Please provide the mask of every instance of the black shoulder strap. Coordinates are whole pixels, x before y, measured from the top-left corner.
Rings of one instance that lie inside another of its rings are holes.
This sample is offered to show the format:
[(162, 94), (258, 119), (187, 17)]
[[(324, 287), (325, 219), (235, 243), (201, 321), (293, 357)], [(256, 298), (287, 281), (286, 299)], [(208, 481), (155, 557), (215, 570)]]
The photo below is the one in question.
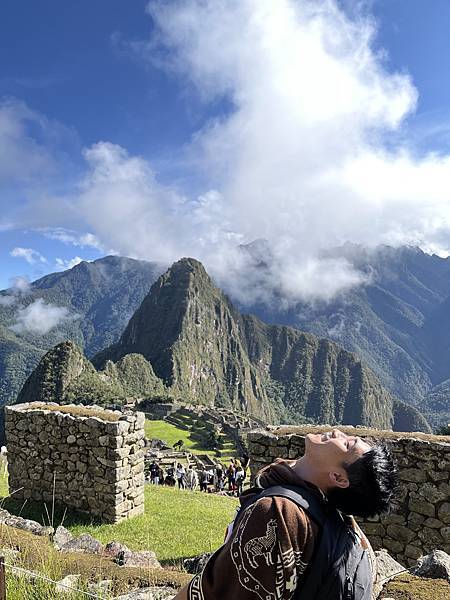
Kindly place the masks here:
[(261, 498), (266, 497), (283, 497), (289, 499), (307, 512), (314, 520), (318, 525), (322, 527), (327, 517), (325, 503), (318, 498), (316, 493), (306, 488), (294, 486), (282, 485), (276, 485), (264, 489), (252, 499), (252, 504)]

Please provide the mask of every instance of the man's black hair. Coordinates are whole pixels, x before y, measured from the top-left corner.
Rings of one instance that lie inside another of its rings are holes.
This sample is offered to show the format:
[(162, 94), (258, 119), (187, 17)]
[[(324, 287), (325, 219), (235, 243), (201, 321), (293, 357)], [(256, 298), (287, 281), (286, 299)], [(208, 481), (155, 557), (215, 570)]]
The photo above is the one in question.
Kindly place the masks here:
[(365, 518), (389, 512), (397, 490), (398, 482), (398, 472), (390, 451), (385, 444), (376, 444), (353, 463), (344, 464), (350, 484), (347, 488), (333, 488), (327, 495), (329, 502), (344, 513)]

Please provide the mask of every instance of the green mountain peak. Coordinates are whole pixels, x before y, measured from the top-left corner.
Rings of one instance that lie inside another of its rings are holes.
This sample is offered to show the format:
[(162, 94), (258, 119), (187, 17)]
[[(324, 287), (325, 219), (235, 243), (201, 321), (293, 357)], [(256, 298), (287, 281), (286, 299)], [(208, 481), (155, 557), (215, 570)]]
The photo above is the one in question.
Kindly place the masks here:
[(125, 329), (119, 341), (96, 356), (92, 362), (100, 368), (109, 360), (115, 363), (131, 353), (140, 354), (152, 365), (156, 375), (164, 381), (174, 396), (186, 401), (221, 406), (250, 413), (273, 423), (281, 419), (296, 422), (310, 420), (325, 423), (363, 424), (381, 428), (391, 428), (401, 411), (401, 403), (394, 404), (394, 399), (381, 385), (376, 377), (356, 356), (330, 341), (286, 326), (267, 325), (255, 317), (240, 314), (222, 292), (214, 284), (201, 264), (193, 259), (181, 259), (156, 281)]

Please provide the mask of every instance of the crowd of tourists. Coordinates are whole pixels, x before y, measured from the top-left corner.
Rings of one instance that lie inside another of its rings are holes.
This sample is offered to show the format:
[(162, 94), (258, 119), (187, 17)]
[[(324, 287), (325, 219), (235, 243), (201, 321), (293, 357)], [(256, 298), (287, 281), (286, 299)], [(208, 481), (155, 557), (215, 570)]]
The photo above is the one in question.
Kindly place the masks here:
[(165, 468), (155, 460), (146, 467), (146, 478), (148, 482), (158, 485), (178, 486), (179, 489), (198, 490), (205, 492), (239, 496), (242, 492), (245, 483), (248, 479), (249, 460), (246, 455), (242, 459), (232, 458), (226, 467), (219, 462), (212, 466), (202, 466), (198, 467), (193, 464), (186, 466), (176, 461)]

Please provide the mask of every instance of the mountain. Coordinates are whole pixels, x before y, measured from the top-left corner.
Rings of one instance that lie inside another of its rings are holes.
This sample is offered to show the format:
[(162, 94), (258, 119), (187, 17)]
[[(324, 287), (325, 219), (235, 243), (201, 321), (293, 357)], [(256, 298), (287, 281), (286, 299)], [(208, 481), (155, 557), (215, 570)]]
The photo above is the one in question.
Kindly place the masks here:
[[(363, 424), (381, 428), (391, 428), (397, 420), (406, 419), (404, 405), (395, 401), (373, 374), (358, 358), (330, 341), (284, 326), (267, 325), (254, 316), (241, 314), (213, 283), (201, 264), (193, 259), (181, 259), (156, 281), (117, 342), (94, 357), (93, 364), (102, 369), (109, 361), (116, 363), (132, 353), (142, 355), (152, 366), (156, 374), (169, 388), (172, 395), (186, 401), (221, 406), (246, 412), (271, 422), (287, 419), (297, 423), (306, 420), (325, 423)], [(427, 424), (417, 411), (410, 409), (416, 417), (414, 428), (427, 430)]]
[[(91, 356), (106, 346), (116, 341), (132, 315), (164, 268), (157, 264), (114, 256), (109, 256), (92, 262), (82, 262), (69, 270), (48, 275), (34, 282), (26, 294), (13, 296), (10, 290), (0, 291), (0, 406), (14, 401), (25, 380), (47, 350), (67, 339), (73, 340), (83, 349), (87, 356)], [(13, 329), (17, 316), (17, 310), (29, 306), (40, 298), (47, 304), (68, 309), (68, 318), (44, 335), (23, 331), (16, 333)], [(9, 305), (2, 305), (1, 299), (14, 299)]]
[[(407, 247), (397, 248), (381, 247), (370, 251), (362, 247), (346, 244), (329, 255), (344, 258), (367, 276), (367, 283), (338, 296), (329, 302), (291, 303), (286, 310), (286, 300), (275, 290), (273, 303), (264, 305), (251, 301), (234, 304), (241, 312), (254, 314), (269, 324), (292, 326), (322, 338), (329, 338), (347, 350), (356, 353), (377, 376), (384, 387), (401, 400), (422, 410), (434, 427), (450, 421), (449, 384), (442, 385), (450, 380), (450, 260), (427, 254), (416, 248)], [(132, 314), (140, 305), (153, 283), (164, 269), (160, 265), (118, 257), (107, 257), (91, 263), (82, 263), (70, 270), (45, 277), (33, 283), (29, 294), (12, 306), (3, 306), (2, 299), (9, 291), (0, 292), (0, 403), (13, 401), (27, 377), (47, 350), (65, 339), (71, 339), (83, 349), (89, 357), (118, 340)], [(44, 336), (13, 332), (9, 327), (15, 323), (18, 304), (27, 305), (39, 298), (67, 308), (72, 319), (68, 319)], [(261, 241), (240, 248), (242, 253), (248, 258), (244, 276), (263, 285), (272, 280), (278, 268), (270, 253), (269, 245)]]
[[(407, 247), (400, 248), (380, 247), (370, 251), (362, 247), (347, 244), (331, 252), (331, 256), (345, 258), (359, 271), (366, 274), (368, 282), (339, 295), (330, 302), (291, 303), (287, 310), (277, 309), (276, 302), (269, 306), (241, 303), (238, 308), (252, 312), (268, 323), (284, 323), (332, 340), (348, 350), (356, 353), (372, 370), (386, 388), (403, 401), (422, 410), (425, 406), (428, 415), (434, 424), (450, 418), (450, 404), (447, 397), (446, 411), (441, 402), (439, 410), (434, 410), (437, 404), (427, 402), (428, 394), (433, 392), (434, 387), (450, 376), (450, 260), (426, 254), (417, 248)], [(246, 252), (250, 259), (250, 269), (258, 269), (261, 280), (270, 279), (267, 275), (272, 267), (270, 254), (260, 255), (264, 247), (259, 243), (257, 250), (247, 248)]]
[(156, 377), (151, 366), (142, 356), (130, 354), (115, 364), (107, 362), (103, 371), (97, 371), (90, 362), (83, 354), (76, 344), (70, 341), (66, 341), (59, 344), (46, 353), (36, 368), (27, 379), (17, 398), (17, 403), (37, 401), (46, 402), (96, 404), (105, 405), (115, 401), (122, 402), (129, 396), (135, 397), (161, 395), (165, 393), (165, 387), (161, 380)]

